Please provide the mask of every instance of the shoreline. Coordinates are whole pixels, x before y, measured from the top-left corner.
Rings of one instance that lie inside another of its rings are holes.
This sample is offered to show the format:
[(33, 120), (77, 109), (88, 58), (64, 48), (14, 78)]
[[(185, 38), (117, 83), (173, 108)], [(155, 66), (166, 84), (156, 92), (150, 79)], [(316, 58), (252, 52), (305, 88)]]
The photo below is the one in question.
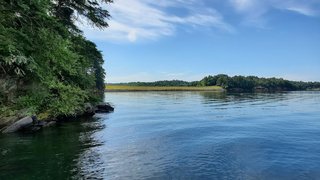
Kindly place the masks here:
[(223, 88), (218, 86), (211, 86), (199, 87), (181, 86), (134, 86), (116, 85), (107, 85), (105, 89), (105, 92), (135, 92), (154, 91), (203, 91), (218, 92), (222, 92), (227, 91)]
[(225, 90), (106, 90), (105, 93), (114, 92), (228, 92)]
[(104, 91), (105, 93), (112, 92), (197, 92), (195, 91), (204, 92), (218, 92), (239, 93), (263, 93), (284, 92), (305, 91), (320, 91), (320, 89), (314, 89), (298, 90), (278, 89), (280, 88), (271, 89), (263, 88), (249, 90), (238, 88), (226, 89), (219, 86), (205, 86), (201, 87), (197, 86), (140, 86), (120, 85), (107, 85)]
[(11, 118), (12, 120), (2, 124), (2, 126), (0, 129), (0, 134), (5, 134), (19, 132), (35, 132), (47, 127), (50, 127), (55, 125), (58, 123), (66, 122), (70, 120), (70, 119), (74, 119), (86, 117), (91, 117), (97, 114), (110, 113), (114, 111), (114, 106), (107, 102), (101, 102), (94, 105), (90, 103), (85, 103), (83, 110), (78, 112), (78, 113), (71, 115), (62, 115), (54, 118), (38, 119), (39, 118), (39, 114), (35, 115), (24, 115), (20, 117), (8, 117), (6, 118)]

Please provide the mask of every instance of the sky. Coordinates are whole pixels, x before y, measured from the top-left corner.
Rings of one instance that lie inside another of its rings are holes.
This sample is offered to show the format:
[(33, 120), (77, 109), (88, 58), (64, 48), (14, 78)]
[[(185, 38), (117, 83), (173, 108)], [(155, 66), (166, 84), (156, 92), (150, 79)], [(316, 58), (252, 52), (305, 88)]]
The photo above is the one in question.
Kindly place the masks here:
[(106, 82), (112, 83), (121, 82), (171, 80), (176, 79), (190, 81), (199, 80), (208, 75), (225, 74), (232, 75), (253, 75), (261, 77), (279, 77), (291, 80), (320, 81), (320, 0), (156, 0), (114, 0), (114, 3), (105, 6), (112, 16), (108, 21), (109, 27), (103, 30), (95, 29), (84, 23), (79, 24), (85, 36), (95, 42), (104, 55), (106, 74)]

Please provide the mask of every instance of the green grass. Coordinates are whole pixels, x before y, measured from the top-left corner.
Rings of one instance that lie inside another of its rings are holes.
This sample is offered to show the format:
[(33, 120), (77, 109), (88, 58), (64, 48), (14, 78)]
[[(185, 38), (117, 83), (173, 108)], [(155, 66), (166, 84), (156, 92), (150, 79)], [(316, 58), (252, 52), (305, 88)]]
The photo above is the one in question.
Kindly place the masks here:
[(112, 92), (131, 91), (224, 91), (224, 89), (219, 86), (213, 86), (197, 87), (193, 87), (175, 86), (138, 86), (120, 85), (106, 85), (106, 91), (108, 92)]

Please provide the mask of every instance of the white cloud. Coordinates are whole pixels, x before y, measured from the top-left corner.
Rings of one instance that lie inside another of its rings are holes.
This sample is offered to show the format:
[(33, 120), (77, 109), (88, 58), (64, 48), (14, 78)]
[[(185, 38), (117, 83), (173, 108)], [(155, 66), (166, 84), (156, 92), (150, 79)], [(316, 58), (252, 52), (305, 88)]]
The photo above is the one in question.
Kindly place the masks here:
[(320, 5), (320, 1), (318, 0), (294, 0), (288, 1), (290, 0), (286, 0), (284, 1), (279, 1), (282, 3), (278, 3), (274, 5), (275, 8), (280, 9), (292, 11), (298, 13), (302, 15), (309, 16), (318, 16), (319, 14), (320, 8), (319, 10)]
[(238, 13), (243, 15), (244, 17), (245, 22), (250, 24), (263, 25), (264, 23), (264, 18), (263, 16), (267, 14), (269, 11), (274, 10), (282, 10), (294, 12), (302, 15), (309, 16), (318, 16), (319, 14), (320, 1), (318, 0), (229, 0), (229, 2), (232, 6)]
[[(144, 40), (154, 40), (166, 36), (173, 36), (176, 32), (177, 27), (184, 28), (188, 33), (200, 29), (207, 28), (214, 29), (225, 32), (236, 32), (235, 28), (231, 25), (227, 23), (221, 12), (217, 11), (218, 6), (204, 4), (206, 0), (120, 0), (116, 0), (106, 7), (112, 16), (109, 22), (110, 27), (104, 30), (99, 30), (80, 23), (80, 27), (88, 38), (94, 40), (110, 41), (134, 42)], [(320, 0), (229, 0), (224, 2), (231, 5), (231, 9), (224, 10), (223, 13), (229, 14), (233, 11), (239, 14), (243, 19), (243, 23), (253, 25), (259, 27), (265, 27), (267, 18), (265, 18), (266, 14), (273, 10), (289, 11), (295, 13), (307, 16), (318, 16), (320, 11)], [(183, 12), (179, 14), (176, 10)]]
[[(86, 36), (91, 39), (96, 40), (103, 40), (126, 41), (134, 42), (140, 40), (149, 40), (156, 39), (163, 36), (169, 36), (174, 34), (178, 25), (183, 25), (184, 28), (199, 27), (206, 27), (218, 29), (224, 31), (230, 32), (234, 31), (232, 26), (226, 23), (221, 15), (214, 9), (202, 6), (199, 1), (191, 0), (161, 0), (157, 1), (149, 0), (115, 0), (115, 2), (107, 7), (112, 17), (109, 23), (110, 27), (104, 30), (98, 30), (88, 26), (80, 25)], [(178, 15), (166, 11), (170, 7), (179, 8), (188, 13), (184, 16)]]
[(308, 7), (298, 6), (290, 6), (285, 8), (287, 9), (287, 10), (299, 13), (300, 14), (302, 14), (308, 16), (316, 16), (317, 14), (318, 13), (314, 10)]

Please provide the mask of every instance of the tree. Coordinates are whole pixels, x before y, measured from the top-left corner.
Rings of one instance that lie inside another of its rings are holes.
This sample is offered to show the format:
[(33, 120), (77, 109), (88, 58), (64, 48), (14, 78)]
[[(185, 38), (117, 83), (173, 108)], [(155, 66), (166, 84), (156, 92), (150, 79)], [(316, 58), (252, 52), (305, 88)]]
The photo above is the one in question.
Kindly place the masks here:
[(95, 0), (59, 0), (55, 1), (52, 1), (53, 5), (53, 14), (58, 18), (61, 23), (65, 25), (74, 30), (79, 31), (79, 29), (75, 26), (74, 21), (75, 20), (80, 18), (78, 17), (84, 17), (91, 24), (99, 28), (103, 28), (108, 27), (108, 23), (107, 23), (106, 19), (110, 17), (110, 16), (109, 12), (105, 9), (104, 9), (102, 5), (104, 4), (108, 4), (113, 2), (113, 0), (103, 0), (99, 1)]
[(102, 5), (113, 1), (109, 0), (99, 1), (93, 0), (2, 0), (0, 3), (0, 82), (4, 82), (0, 89), (0, 107), (11, 107), (16, 110), (23, 108), (29, 108), (30, 113), (40, 113), (47, 112), (50, 116), (54, 117), (62, 115), (71, 115), (76, 113), (82, 109), (84, 103), (99, 100), (100, 95), (104, 90), (104, 83), (105, 73), (102, 66), (104, 62), (101, 53), (93, 42), (87, 40), (76, 26), (75, 21), (78, 17), (83, 17), (91, 24), (99, 28), (104, 28), (108, 26), (107, 19), (110, 15)]

